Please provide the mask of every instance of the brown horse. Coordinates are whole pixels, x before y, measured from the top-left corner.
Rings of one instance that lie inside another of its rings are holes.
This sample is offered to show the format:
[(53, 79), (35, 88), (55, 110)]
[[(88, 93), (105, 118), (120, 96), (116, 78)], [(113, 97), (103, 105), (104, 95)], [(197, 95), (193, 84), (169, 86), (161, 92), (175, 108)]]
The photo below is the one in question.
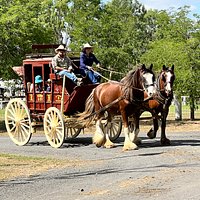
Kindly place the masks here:
[[(147, 132), (148, 137), (152, 139), (156, 137), (156, 134), (159, 126), (158, 125), (158, 120), (161, 120), (161, 145), (170, 145), (170, 141), (166, 136), (165, 132), (166, 126), (166, 122), (170, 106), (173, 98), (173, 85), (175, 78), (174, 69), (174, 65), (171, 66), (173, 67), (167, 67), (163, 65), (162, 69), (157, 79), (156, 88), (156, 93), (154, 94), (153, 99), (146, 102), (143, 105), (135, 114), (134, 117), (134, 133), (136, 133), (133, 137), (135, 141), (139, 141), (138, 137), (137, 139), (137, 135), (139, 132), (139, 118), (141, 114), (145, 111), (148, 111), (152, 113), (153, 119), (153, 128), (150, 129), (148, 133)], [(158, 114), (161, 114), (161, 117), (158, 117)], [(149, 94), (145, 94), (146, 97)]]
[(155, 91), (155, 78), (154, 74), (152, 70), (152, 65), (148, 69), (144, 64), (133, 71), (129, 72), (127, 76), (123, 78), (122, 82), (112, 81), (104, 83), (97, 86), (90, 95), (86, 101), (85, 111), (81, 114), (79, 119), (86, 119), (85, 124), (87, 127), (96, 117), (96, 131), (93, 138), (93, 142), (99, 147), (103, 145), (107, 148), (111, 148), (114, 144), (109, 140), (109, 136), (102, 131), (102, 125), (101, 121), (105, 118), (105, 110), (107, 114), (107, 119), (111, 123), (113, 116), (121, 114), (124, 127), (125, 138), (123, 150), (136, 149), (137, 145), (132, 142), (129, 134), (128, 121), (128, 117), (134, 113), (136, 109), (137, 105), (141, 104), (144, 100), (144, 90), (145, 94), (152, 95)]

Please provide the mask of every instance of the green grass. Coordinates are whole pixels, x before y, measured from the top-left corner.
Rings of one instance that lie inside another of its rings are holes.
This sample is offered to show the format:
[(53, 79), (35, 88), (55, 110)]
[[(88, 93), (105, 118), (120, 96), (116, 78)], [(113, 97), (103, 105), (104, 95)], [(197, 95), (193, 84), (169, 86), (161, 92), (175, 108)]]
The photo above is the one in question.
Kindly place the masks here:
[(4, 112), (5, 114), (5, 109), (0, 109), (0, 132), (5, 130), (6, 128), (5, 129), (5, 125), (4, 118), (5, 120)]
[(10, 154), (0, 154), (0, 181), (4, 180), (8, 180), (17, 177), (27, 177), (31, 175), (38, 174), (44, 171), (55, 168), (60, 168), (69, 166), (80, 165), (81, 161), (71, 160), (66, 160), (54, 159), (46, 157), (39, 157), (25, 156)]
[[(182, 117), (183, 121), (184, 119), (186, 120), (190, 119), (190, 107), (187, 105), (183, 105), (182, 108)], [(175, 118), (175, 106), (173, 105), (171, 105), (169, 110), (168, 119), (174, 120)], [(196, 109), (198, 110), (195, 110), (195, 119), (200, 119), (200, 109)], [(148, 117), (151, 116), (150, 113), (146, 112), (144, 112), (142, 116), (144, 117)], [(200, 107), (199, 105), (198, 107)]]

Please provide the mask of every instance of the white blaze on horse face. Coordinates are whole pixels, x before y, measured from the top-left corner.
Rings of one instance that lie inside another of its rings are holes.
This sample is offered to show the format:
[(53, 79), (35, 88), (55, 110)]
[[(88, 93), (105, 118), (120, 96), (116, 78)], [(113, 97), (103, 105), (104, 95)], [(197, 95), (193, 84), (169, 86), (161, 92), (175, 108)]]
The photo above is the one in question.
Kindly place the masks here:
[(149, 73), (145, 73), (144, 75), (143, 73), (143, 76), (145, 80), (144, 87), (146, 88), (144, 88), (149, 96), (151, 96), (156, 92), (155, 87), (154, 81), (153, 74)]
[(166, 72), (166, 84), (165, 89), (167, 94), (168, 94), (172, 91), (171, 84), (171, 80), (172, 76), (171, 72)]

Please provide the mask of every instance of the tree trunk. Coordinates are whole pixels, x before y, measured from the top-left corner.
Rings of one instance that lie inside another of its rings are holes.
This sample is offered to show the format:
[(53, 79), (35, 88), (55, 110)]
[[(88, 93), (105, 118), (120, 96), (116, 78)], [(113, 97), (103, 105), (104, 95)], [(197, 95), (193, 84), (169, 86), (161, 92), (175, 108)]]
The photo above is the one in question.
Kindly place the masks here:
[(194, 114), (195, 108), (194, 98), (191, 94), (190, 99), (191, 97), (190, 102), (190, 120), (194, 120), (195, 118)]

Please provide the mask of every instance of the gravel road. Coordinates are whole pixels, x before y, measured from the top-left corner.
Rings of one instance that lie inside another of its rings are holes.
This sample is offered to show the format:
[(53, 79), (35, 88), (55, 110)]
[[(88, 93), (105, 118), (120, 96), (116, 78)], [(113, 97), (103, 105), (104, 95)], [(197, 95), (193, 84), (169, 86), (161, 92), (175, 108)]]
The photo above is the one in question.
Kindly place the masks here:
[(124, 137), (120, 137), (116, 142), (116, 147), (111, 149), (97, 148), (91, 143), (91, 135), (87, 134), (81, 135), (72, 142), (64, 144), (62, 148), (58, 149), (54, 149), (47, 144), (45, 137), (39, 136), (33, 136), (30, 142), (27, 146), (19, 147), (14, 145), (8, 137), (4, 136), (0, 137), (0, 152), (32, 156), (45, 156), (62, 159), (77, 160), (82, 161), (82, 165), (75, 165), (62, 169), (50, 170), (44, 173), (26, 178), (19, 178), (8, 181), (0, 182), (0, 200), (58, 200), (88, 200), (92, 199), (98, 200), (102, 199), (113, 200), (119, 199), (128, 200), (132, 199), (137, 200), (145, 199), (152, 200), (173, 200), (177, 199), (192, 200), (200, 200), (200, 194), (199, 190), (200, 186), (200, 130), (192, 132), (184, 132), (168, 133), (168, 138), (171, 139), (172, 146), (162, 147), (158, 138), (152, 140), (148, 139), (144, 133), (140, 134), (143, 142), (139, 149), (126, 152), (122, 151)]

